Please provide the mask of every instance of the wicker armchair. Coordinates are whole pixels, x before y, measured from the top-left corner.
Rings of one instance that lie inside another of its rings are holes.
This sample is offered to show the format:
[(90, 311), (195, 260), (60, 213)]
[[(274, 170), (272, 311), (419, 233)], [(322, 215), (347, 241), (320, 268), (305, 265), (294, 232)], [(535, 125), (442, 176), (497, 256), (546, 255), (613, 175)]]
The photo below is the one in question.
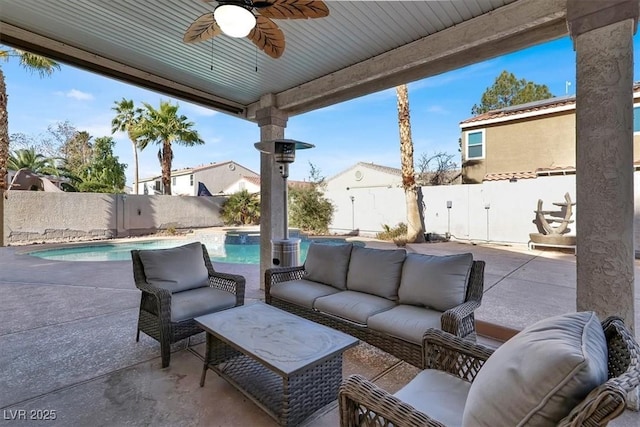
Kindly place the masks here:
[[(179, 321), (172, 321), (171, 316), (172, 293), (166, 289), (148, 283), (143, 264), (140, 255), (141, 250), (131, 250), (133, 265), (133, 274), (136, 287), (142, 291), (137, 330), (136, 341), (139, 341), (141, 331), (158, 341), (161, 348), (162, 368), (169, 366), (170, 360), (170, 345), (178, 341), (203, 331), (196, 323), (193, 318)], [(202, 249), (205, 264), (209, 278), (208, 282), (210, 287), (230, 292), (235, 296), (235, 306), (243, 305), (245, 292), (245, 280), (244, 276), (215, 272), (206, 248), (203, 244)], [(220, 310), (216, 308), (209, 312)]]
[[(620, 318), (610, 317), (601, 323), (607, 339), (609, 380), (593, 390), (558, 423), (559, 426), (603, 426), (621, 414), (625, 410), (627, 394), (640, 384), (640, 348)], [(353, 375), (343, 381), (339, 392), (340, 422), (342, 427), (353, 426), (397, 426), (445, 426), (441, 423), (385, 391), (359, 375)], [(473, 382), (476, 376), (494, 350), (459, 338), (439, 330), (432, 329), (426, 333), (424, 339), (425, 359), (428, 369), (440, 370), (454, 375), (463, 380)]]

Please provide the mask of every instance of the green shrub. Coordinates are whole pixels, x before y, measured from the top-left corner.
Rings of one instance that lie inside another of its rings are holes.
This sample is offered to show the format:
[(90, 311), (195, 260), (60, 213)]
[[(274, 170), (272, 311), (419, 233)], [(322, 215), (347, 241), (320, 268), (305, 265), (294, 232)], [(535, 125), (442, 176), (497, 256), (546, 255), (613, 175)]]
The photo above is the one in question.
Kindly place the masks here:
[(393, 228), (386, 224), (382, 224), (383, 231), (376, 234), (376, 238), (382, 240), (396, 241), (396, 240), (400, 241), (404, 238), (406, 241), (407, 231), (407, 225), (401, 222), (394, 227)]
[(306, 186), (291, 187), (289, 193), (289, 217), (290, 225), (299, 228), (303, 231), (312, 234), (326, 234), (328, 231), (328, 227), (331, 222), (335, 208), (331, 202), (325, 198), (319, 187), (319, 183), (312, 183)]
[(257, 194), (251, 194), (245, 189), (233, 194), (226, 200), (222, 206), (221, 213), (222, 218), (225, 225), (254, 225), (259, 224), (260, 218), (260, 201)]

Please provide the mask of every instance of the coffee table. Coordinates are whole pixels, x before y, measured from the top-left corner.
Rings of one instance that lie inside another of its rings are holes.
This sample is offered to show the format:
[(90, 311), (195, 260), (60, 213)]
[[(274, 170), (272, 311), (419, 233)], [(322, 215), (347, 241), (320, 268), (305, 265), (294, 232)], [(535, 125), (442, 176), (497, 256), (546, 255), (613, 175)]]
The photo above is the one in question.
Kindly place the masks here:
[(289, 426), (297, 425), (315, 411), (337, 398), (338, 389), (342, 379), (342, 353), (359, 342), (356, 338), (260, 302), (233, 308), (199, 317), (194, 320), (206, 331), (206, 351), (200, 385), (203, 386), (208, 368), (213, 370), (253, 401), (275, 419), (280, 425)]

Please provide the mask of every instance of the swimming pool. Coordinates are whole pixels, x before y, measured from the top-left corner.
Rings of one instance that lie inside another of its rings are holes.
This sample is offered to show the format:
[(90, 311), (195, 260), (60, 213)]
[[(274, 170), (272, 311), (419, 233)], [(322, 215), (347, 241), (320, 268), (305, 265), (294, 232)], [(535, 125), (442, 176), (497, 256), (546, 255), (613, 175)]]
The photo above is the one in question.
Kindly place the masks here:
[[(134, 249), (160, 249), (174, 247), (189, 243), (196, 240), (157, 240), (120, 243), (113, 243), (91, 244), (69, 247), (31, 251), (26, 254), (50, 260), (73, 261), (127, 261), (131, 259), (130, 251)], [(205, 238), (199, 240), (205, 244), (211, 258), (215, 262), (221, 262), (243, 264), (259, 264), (260, 256), (260, 246), (256, 244), (238, 244), (222, 243), (215, 241), (209, 241)], [(328, 244), (345, 244), (345, 239), (323, 239), (302, 239), (300, 250), (300, 261), (304, 263), (311, 240)], [(363, 246), (364, 242), (352, 242)]]

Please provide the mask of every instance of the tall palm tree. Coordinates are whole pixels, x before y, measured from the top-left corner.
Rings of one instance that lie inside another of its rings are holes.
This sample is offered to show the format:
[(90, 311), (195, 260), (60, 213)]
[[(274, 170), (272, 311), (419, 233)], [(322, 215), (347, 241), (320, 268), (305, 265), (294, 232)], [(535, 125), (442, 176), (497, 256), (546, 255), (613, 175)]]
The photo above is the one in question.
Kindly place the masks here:
[[(9, 155), (8, 112), (7, 107), (8, 96), (7, 94), (4, 74), (0, 66), (0, 247), (4, 246), (4, 193), (7, 188), (7, 163)], [(0, 60), (7, 60), (12, 57), (17, 57), (24, 68), (32, 72), (37, 71), (41, 77), (51, 75), (55, 70), (60, 68), (56, 62), (47, 58), (27, 52), (15, 49), (0, 47)]]
[(121, 102), (115, 101), (115, 106), (111, 108), (117, 113), (111, 123), (112, 127), (112, 134), (118, 131), (123, 132), (127, 132), (128, 136), (132, 143), (134, 160), (134, 181), (133, 186), (134, 190), (134, 194), (138, 194), (139, 171), (138, 150), (138, 143), (135, 137), (135, 128), (140, 120), (143, 111), (139, 108), (134, 108), (133, 100), (129, 100), (122, 98)]
[[(6, 180), (7, 170), (7, 163), (9, 154), (8, 115), (7, 106), (8, 96), (6, 92), (6, 87), (4, 75), (0, 66), (0, 191), (7, 190), (7, 184)], [(54, 61), (44, 57), (16, 49), (0, 47), (0, 60), (8, 60), (13, 57), (18, 58), (21, 66), (31, 72), (37, 72), (42, 77), (48, 76), (61, 67)]]
[(420, 210), (418, 204), (418, 190), (416, 185), (413, 154), (413, 145), (411, 131), (408, 92), (407, 85), (401, 85), (396, 87), (401, 160), (402, 182), (405, 193), (407, 213), (407, 242), (414, 243), (421, 243), (425, 241), (424, 232), (421, 219)]
[(172, 143), (177, 143), (186, 146), (191, 146), (204, 144), (197, 131), (193, 129), (194, 123), (189, 121), (185, 115), (178, 115), (178, 105), (173, 105), (167, 101), (161, 101), (159, 109), (156, 109), (147, 103), (143, 103), (145, 108), (140, 121), (134, 132), (134, 136), (138, 142), (138, 145), (142, 151), (151, 142), (161, 145), (158, 155), (162, 171), (162, 182), (165, 195), (171, 195), (171, 172), (173, 156)]

